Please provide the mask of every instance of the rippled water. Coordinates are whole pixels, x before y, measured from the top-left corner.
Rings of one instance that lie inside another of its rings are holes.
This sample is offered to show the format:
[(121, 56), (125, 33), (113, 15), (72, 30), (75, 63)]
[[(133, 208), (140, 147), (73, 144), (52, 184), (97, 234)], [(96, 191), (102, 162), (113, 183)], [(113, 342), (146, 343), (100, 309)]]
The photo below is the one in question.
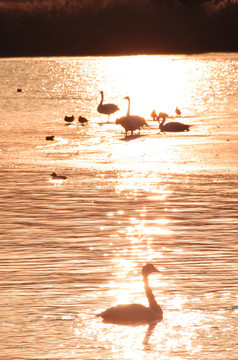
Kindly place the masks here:
[[(237, 72), (238, 58), (236, 54), (209, 54), (200, 56), (150, 56), (103, 58), (0, 59), (0, 105), (1, 111), (0, 134), (1, 175), (0, 182), (1, 221), (0, 246), (0, 331), (1, 335), (0, 352), (2, 359), (149, 359), (176, 360), (219, 359), (234, 360), (238, 358), (237, 331), (238, 297), (238, 243), (237, 239), (238, 197), (238, 135)], [(122, 326), (105, 324), (94, 315), (114, 304), (135, 302), (147, 304), (141, 277), (141, 265), (152, 261), (163, 273), (151, 276), (150, 282), (157, 300), (164, 312), (164, 320), (155, 327), (141, 326)], [(149, 128), (141, 131), (142, 136), (128, 140), (124, 138), (123, 129), (114, 124), (116, 118), (125, 113), (127, 105), (123, 99), (127, 95), (131, 96), (131, 112), (140, 114), (148, 120)], [(182, 109), (182, 116), (179, 121), (193, 125), (189, 133), (173, 134), (159, 134), (158, 124), (150, 119), (151, 110), (167, 112), (172, 116), (177, 105)], [(115, 102), (121, 110), (109, 119), (96, 111), (100, 90), (105, 90), (105, 102)], [(64, 115), (86, 116), (89, 120), (89, 125), (64, 125)], [(68, 177), (68, 181), (52, 181), (50, 175), (53, 171)], [(55, 141), (45, 141), (47, 135), (55, 135)]]

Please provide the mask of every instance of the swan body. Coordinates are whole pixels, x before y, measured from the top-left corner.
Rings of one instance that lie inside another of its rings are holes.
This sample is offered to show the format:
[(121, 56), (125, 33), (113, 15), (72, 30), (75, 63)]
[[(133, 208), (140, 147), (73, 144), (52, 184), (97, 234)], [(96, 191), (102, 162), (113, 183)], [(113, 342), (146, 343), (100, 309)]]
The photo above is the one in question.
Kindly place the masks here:
[(162, 132), (182, 132), (191, 130), (189, 129), (191, 125), (187, 125), (179, 122), (169, 122), (165, 124), (166, 119), (164, 116), (161, 122), (159, 119), (159, 117), (157, 117), (157, 119), (159, 123), (159, 128), (161, 131)]
[(133, 135), (133, 131), (138, 130), (139, 130), (140, 133), (140, 128), (142, 128), (145, 124), (145, 126), (149, 126), (148, 125), (144, 118), (136, 115), (130, 115), (130, 97), (128, 96), (127, 95), (124, 99), (128, 100), (128, 104), (127, 115), (117, 119), (115, 123), (120, 125), (124, 128), (126, 132), (126, 137), (128, 131), (131, 131), (131, 135)]
[(58, 175), (54, 172), (51, 174), (52, 180), (66, 180), (69, 179), (65, 176)]
[(148, 276), (152, 273), (156, 272), (159, 273), (160, 271), (155, 268), (153, 264), (146, 264), (142, 269), (142, 273), (145, 289), (146, 295), (149, 303), (149, 307), (139, 304), (124, 304), (115, 306), (108, 309), (97, 315), (98, 317), (102, 317), (104, 322), (108, 323), (121, 324), (129, 324), (148, 323), (161, 321), (163, 318), (163, 312), (161, 308), (157, 303), (148, 282)]
[(100, 92), (101, 96), (101, 100), (97, 108), (97, 111), (102, 114), (105, 114), (109, 116), (119, 110), (119, 107), (116, 105), (111, 103), (103, 104), (104, 96), (104, 95), (103, 91)]

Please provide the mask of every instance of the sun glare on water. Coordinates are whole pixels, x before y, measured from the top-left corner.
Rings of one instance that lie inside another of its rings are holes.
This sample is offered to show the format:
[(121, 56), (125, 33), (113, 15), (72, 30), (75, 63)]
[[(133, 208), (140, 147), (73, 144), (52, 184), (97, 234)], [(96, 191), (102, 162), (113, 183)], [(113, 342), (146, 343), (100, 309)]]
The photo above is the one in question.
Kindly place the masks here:
[[(102, 79), (102, 85), (105, 88), (112, 88), (113, 94), (117, 91), (119, 98), (121, 102), (120, 106), (125, 112), (127, 104), (122, 102), (125, 96), (130, 96), (131, 100), (131, 114), (135, 115), (139, 115), (149, 119), (152, 110), (154, 109), (158, 112), (162, 111), (174, 116), (176, 106), (184, 108), (188, 104), (193, 104), (190, 80), (190, 73), (194, 68), (195, 63), (189, 62), (187, 58), (180, 61), (174, 61), (173, 56), (125, 56), (112, 60), (108, 59), (107, 70), (111, 74), (110, 79), (112, 79), (111, 85), (106, 83), (106, 79)], [(201, 77), (204, 69), (197, 67), (197, 75), (198, 79)], [(116, 73), (118, 77), (114, 89), (114, 84), (113, 79)]]

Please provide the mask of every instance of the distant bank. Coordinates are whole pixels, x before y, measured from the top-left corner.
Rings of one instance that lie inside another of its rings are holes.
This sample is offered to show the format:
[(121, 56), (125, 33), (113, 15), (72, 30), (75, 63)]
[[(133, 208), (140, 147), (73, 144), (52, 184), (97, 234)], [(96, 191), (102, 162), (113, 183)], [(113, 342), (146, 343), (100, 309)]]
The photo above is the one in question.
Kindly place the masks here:
[(191, 54), (205, 52), (238, 52), (237, 34), (238, 2), (233, 0), (228, 1), (170, 0), (165, 1), (153, 0), (112, 0), (107, 2), (87, 1), (82, 2), (58, 0), (50, 3), (45, 0), (38, 2), (0, 0), (0, 34), (1, 38), (0, 57), (25, 56), (61, 56), (112, 55), (159, 54), (175, 54), (183, 53)]

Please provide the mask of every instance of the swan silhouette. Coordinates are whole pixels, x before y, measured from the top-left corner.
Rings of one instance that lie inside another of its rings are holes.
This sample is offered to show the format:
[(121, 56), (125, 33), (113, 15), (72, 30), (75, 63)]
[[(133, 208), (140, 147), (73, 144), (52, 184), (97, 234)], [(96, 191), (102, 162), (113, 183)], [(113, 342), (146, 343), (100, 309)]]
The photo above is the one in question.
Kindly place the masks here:
[(99, 113), (108, 115), (108, 119), (111, 117), (109, 116), (119, 110), (119, 107), (116, 105), (111, 103), (103, 104), (104, 96), (104, 95), (103, 91), (100, 91), (101, 96), (101, 100), (97, 108), (97, 110)]
[[(169, 122), (165, 124), (166, 118), (165, 116), (161, 115), (161, 112), (157, 118), (158, 123), (159, 121), (159, 128), (161, 132), (182, 132), (191, 130), (189, 129), (191, 125), (187, 125), (179, 122)], [(162, 121), (160, 121), (160, 117), (162, 117)]]
[(147, 264), (142, 267), (142, 273), (146, 295), (149, 303), (149, 307), (139, 304), (124, 304), (115, 306), (108, 309), (97, 315), (98, 317), (102, 317), (105, 323), (122, 324), (128, 325), (132, 324), (157, 322), (163, 320), (163, 312), (161, 308), (157, 303), (150, 287), (149, 284), (148, 278), (151, 273), (161, 273), (151, 264)]
[(128, 131), (131, 131), (131, 136), (133, 135), (133, 131), (134, 131), (138, 129), (140, 134), (140, 127), (141, 129), (144, 125), (147, 126), (148, 126), (144, 118), (136, 115), (130, 115), (130, 97), (128, 96), (127, 95), (124, 99), (128, 100), (128, 107), (126, 116), (116, 119), (116, 121), (115, 123), (120, 125), (124, 128), (126, 132), (126, 137)]

